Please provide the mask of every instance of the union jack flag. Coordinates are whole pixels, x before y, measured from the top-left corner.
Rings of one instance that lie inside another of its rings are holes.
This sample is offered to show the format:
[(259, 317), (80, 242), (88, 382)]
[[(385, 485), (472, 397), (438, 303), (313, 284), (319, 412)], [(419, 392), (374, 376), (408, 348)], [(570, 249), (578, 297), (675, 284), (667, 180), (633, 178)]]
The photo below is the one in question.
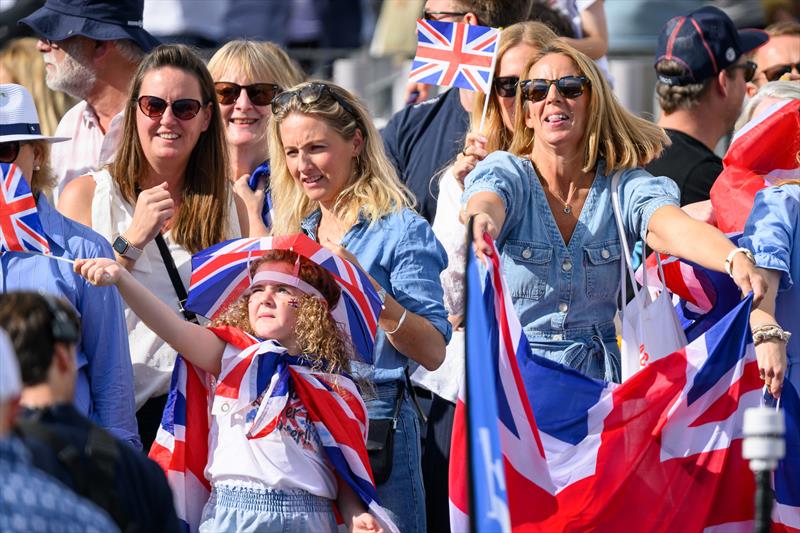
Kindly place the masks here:
[(452, 86), (489, 93), (490, 91), (500, 30), (495, 28), (458, 23), (417, 19), (418, 46), (409, 77), (410, 81), (443, 86)]
[(36, 206), (36, 201), (19, 167), (12, 163), (0, 163), (0, 179), (2, 183), (0, 193), (0, 252), (11, 251), (23, 251), (50, 254), (50, 248), (41, 223)]
[(271, 341), (262, 342), (232, 327), (211, 328), (227, 345), (223, 355), (222, 366), (212, 401), (204, 374), (184, 362), (176, 364), (169, 399), (150, 457), (157, 461), (166, 472), (175, 496), (178, 516), (189, 531), (197, 531), (202, 510), (210, 494), (210, 487), (203, 474), (208, 457), (208, 411), (211, 404), (211, 413), (238, 412), (258, 406), (255, 414), (246, 418), (252, 425), (249, 431), (249, 439), (262, 438), (275, 430), (279, 417), (286, 407), (291, 389), (297, 394), (317, 432), (325, 455), (339, 477), (348, 484), (386, 532), (399, 532), (384, 508), (380, 506), (366, 450), (367, 412), (355, 383), (349, 377), (312, 370), (304, 360), (286, 354), (285, 349)]
[(331, 311), (332, 316), (350, 336), (355, 350), (362, 361), (372, 363), (375, 333), (381, 309), (381, 302), (366, 273), (348, 261), (337, 256), (303, 234), (284, 236), (238, 239), (220, 243), (195, 254), (192, 258), (192, 272), (186, 308), (211, 320), (240, 297), (249, 286), (249, 263), (268, 250), (278, 249), (291, 250), (316, 263), (330, 272), (341, 289), (342, 295), (340, 302)]

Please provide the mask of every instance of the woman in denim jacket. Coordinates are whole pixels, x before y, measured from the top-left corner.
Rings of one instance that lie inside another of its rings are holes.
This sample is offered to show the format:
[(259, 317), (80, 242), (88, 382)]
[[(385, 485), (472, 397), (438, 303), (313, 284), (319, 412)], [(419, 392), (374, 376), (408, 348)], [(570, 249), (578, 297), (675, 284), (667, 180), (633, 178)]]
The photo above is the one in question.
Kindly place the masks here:
[(384, 302), (375, 343), (374, 368), (354, 368), (361, 378), (368, 378), (374, 383), (375, 397), (365, 401), (370, 419), (396, 419), (390, 478), (377, 486), (382, 505), (394, 514), (395, 522), (402, 532), (425, 532), (425, 503), (421, 469), (419, 424), (404, 385), (406, 366), (419, 364), (432, 371), (442, 363), (451, 329), (443, 303), (443, 294), (439, 277), (447, 262), (446, 255), (427, 222), (410, 209), (410, 194), (400, 183), (392, 166), (386, 158), (381, 140), (364, 106), (345, 90), (331, 84), (308, 81), (280, 94), (272, 102), (273, 117), (269, 129), (270, 160), (272, 165), (271, 190), (274, 200), (273, 234), (293, 233), (301, 230), (335, 252), (362, 266)]
[[(602, 74), (590, 59), (558, 39), (530, 59), (517, 95), (515, 133), (510, 151), (490, 154), (467, 178), (465, 192), (465, 215), (472, 217), (477, 252), (490, 253), (482, 238), (484, 231), (496, 240), (514, 305), (534, 353), (562, 363), (595, 378), (620, 381), (620, 355), (614, 325), (620, 279), (620, 260), (624, 260), (611, 203), (611, 175), (621, 170), (619, 189), (622, 222), (629, 242), (643, 238), (652, 248), (697, 262), (709, 268), (722, 271), (727, 256), (736, 248), (721, 232), (684, 214), (679, 208), (677, 187), (670, 178), (654, 177), (640, 168), (659, 154), (667, 139), (660, 128), (627, 112), (615, 100)], [(765, 281), (745, 254), (732, 254), (733, 277), (744, 293), (753, 290), (758, 301), (765, 291)]]

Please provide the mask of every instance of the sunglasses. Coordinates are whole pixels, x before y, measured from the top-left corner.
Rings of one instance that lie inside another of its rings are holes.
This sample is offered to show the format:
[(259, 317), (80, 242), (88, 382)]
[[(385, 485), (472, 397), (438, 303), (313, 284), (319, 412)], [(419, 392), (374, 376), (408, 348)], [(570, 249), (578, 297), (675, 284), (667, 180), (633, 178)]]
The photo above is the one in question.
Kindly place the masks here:
[(493, 80), (493, 87), (498, 96), (507, 98), (516, 96), (517, 87), (519, 84), (519, 76), (507, 76), (505, 77), (498, 77)]
[(551, 85), (554, 85), (561, 96), (571, 99), (576, 99), (582, 95), (586, 87), (590, 85), (590, 80), (583, 76), (566, 76), (556, 80), (538, 79), (523, 80), (519, 82), (522, 92), (523, 99), (535, 102), (544, 100), (547, 96)]
[(727, 68), (730, 70), (734, 70), (740, 68), (744, 70), (744, 76), (745, 82), (749, 82), (753, 79), (757, 69), (757, 64), (751, 61), (746, 61), (745, 63), (733, 65)]
[(0, 143), (0, 163), (13, 163), (19, 155), (21, 145), (21, 141), (10, 141), (6, 142)]
[(444, 19), (444, 17), (461, 17), (465, 16), (468, 12), (439, 11), (429, 11), (425, 10), (423, 14), (422, 18), (426, 20), (440, 21)]
[(140, 109), (144, 115), (152, 119), (160, 118), (163, 115), (167, 108), (171, 106), (172, 112), (175, 117), (184, 121), (193, 119), (199, 112), (202, 107), (202, 103), (194, 99), (180, 99), (170, 103), (160, 97), (144, 95), (139, 97), (137, 101)]
[(800, 63), (795, 64), (787, 64), (774, 66), (770, 68), (763, 71), (765, 76), (768, 81), (775, 81), (779, 79), (786, 74), (791, 73), (793, 69), (800, 75)]
[(225, 105), (235, 104), (244, 88), (249, 99), (254, 105), (263, 106), (269, 105), (274, 97), (280, 92), (280, 88), (277, 84), (259, 83), (244, 86), (231, 82), (215, 82), (214, 85), (218, 103)]
[(312, 82), (299, 89), (281, 92), (272, 101), (272, 110), (273, 114), (277, 115), (283, 112), (291, 101), (296, 97), (303, 105), (309, 105), (319, 101), (322, 97), (326, 95), (330, 97), (335, 101), (358, 122), (360, 122), (358, 115), (353, 107), (326, 84), (317, 82)]

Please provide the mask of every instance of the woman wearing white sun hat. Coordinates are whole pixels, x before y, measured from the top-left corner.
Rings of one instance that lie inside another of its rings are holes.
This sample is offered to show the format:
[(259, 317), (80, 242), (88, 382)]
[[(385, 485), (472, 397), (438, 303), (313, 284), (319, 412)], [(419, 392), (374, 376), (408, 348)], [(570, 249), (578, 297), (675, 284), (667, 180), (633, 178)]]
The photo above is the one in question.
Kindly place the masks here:
[[(18, 290), (33, 290), (59, 295), (71, 303), (82, 318), (81, 338), (77, 348), (78, 378), (75, 394), (75, 404), (78, 409), (118, 437), (140, 447), (134, 414), (133, 377), (122, 304), (117, 292), (112, 289), (93, 286), (72, 272), (71, 266), (67, 262), (53, 260), (43, 255), (15, 252), (5, 252), (0, 255), (0, 293)], [(41, 223), (52, 255), (69, 259), (97, 257), (114, 257), (109, 243), (95, 232), (64, 217), (51, 206), (46, 195), (53, 184), (52, 174), (48, 165), (50, 144), (68, 139), (42, 135), (37, 112), (31, 95), (24, 87), (14, 84), (0, 84), (0, 163), (14, 165), (21, 170), (33, 194)]]

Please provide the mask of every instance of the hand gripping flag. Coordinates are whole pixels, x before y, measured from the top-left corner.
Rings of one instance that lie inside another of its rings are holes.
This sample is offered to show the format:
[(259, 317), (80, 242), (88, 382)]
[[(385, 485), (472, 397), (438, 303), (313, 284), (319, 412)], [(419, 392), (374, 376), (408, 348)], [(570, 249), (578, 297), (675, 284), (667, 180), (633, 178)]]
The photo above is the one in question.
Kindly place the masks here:
[(451, 530), (467, 532), (471, 520), (474, 532), (527, 531), (555, 511), (555, 500), (552, 495), (554, 489), (547, 470), (542, 443), (539, 437), (517, 364), (517, 357), (529, 357), (529, 346), (512, 306), (511, 299), (499, 271), (498, 253), (495, 248), (489, 260), (483, 294), (473, 251), (469, 262), (467, 287), (466, 364), (467, 378), (459, 393), (453, 428), (449, 476)]
[(741, 232), (754, 203), (755, 194), (761, 189), (788, 179), (800, 179), (800, 162), (796, 159), (800, 149), (800, 100), (791, 99), (778, 102), (770, 107), (761, 115), (756, 117), (739, 130), (733, 139), (723, 161), (725, 168), (716, 180), (710, 192), (710, 196), (716, 219), (716, 226), (724, 232)]
[(38, 213), (35, 200), (26, 180), (18, 166), (12, 163), (0, 163), (0, 178), (2, 182), (0, 186), (0, 252), (13, 251), (33, 252), (43, 254), (50, 254), (50, 249)]
[(163, 419), (149, 457), (157, 461), (165, 471), (175, 496), (178, 518), (183, 521), (188, 531), (197, 531), (203, 507), (210, 496), (210, 487), (203, 474), (208, 458), (209, 404), (213, 413), (236, 412), (258, 406), (257, 411), (246, 419), (251, 423), (249, 438), (255, 440), (264, 437), (273, 431), (293, 389), (308, 412), (309, 418), (317, 431), (327, 460), (337, 474), (354, 492), (385, 531), (394, 533), (398, 531), (385, 509), (379, 503), (366, 449), (367, 411), (355, 384), (349, 377), (312, 370), (308, 360), (289, 356), (284, 348), (271, 341), (261, 342), (234, 327), (211, 328), (227, 344), (213, 399), (208, 395), (207, 377), (179, 357)]
[(494, 65), (500, 30), (495, 28), (457, 23), (419, 19), (417, 22), (418, 46), (409, 77), (409, 81), (444, 86), (452, 86), (489, 93), (491, 88)]

